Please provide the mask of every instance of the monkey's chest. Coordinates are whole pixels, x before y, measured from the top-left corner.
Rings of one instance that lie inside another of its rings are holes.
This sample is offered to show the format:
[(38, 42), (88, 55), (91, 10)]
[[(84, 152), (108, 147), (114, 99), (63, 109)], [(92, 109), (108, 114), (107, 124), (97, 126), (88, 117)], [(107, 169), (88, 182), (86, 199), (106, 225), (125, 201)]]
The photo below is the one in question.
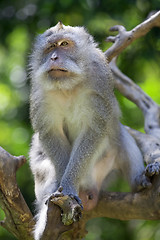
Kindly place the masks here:
[(53, 125), (53, 129), (57, 128), (61, 131), (68, 137), (70, 141), (73, 141), (88, 124), (88, 127), (91, 123), (92, 119), (92, 108), (89, 102), (89, 98), (87, 90), (83, 92), (84, 93), (74, 95), (74, 94), (69, 95), (66, 96), (58, 94), (54, 94), (50, 96), (50, 99), (48, 99), (47, 110), (46, 108), (50, 124)]

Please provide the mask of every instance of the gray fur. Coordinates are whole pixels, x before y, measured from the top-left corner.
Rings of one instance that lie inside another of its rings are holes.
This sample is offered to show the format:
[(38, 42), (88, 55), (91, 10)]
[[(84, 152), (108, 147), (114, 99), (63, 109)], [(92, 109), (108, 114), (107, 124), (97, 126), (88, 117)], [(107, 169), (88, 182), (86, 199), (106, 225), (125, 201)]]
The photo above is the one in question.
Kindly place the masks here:
[[(104, 55), (92, 38), (83, 27), (72, 27), (57, 24), (55, 27), (51, 28), (37, 38), (34, 47), (30, 62), (32, 85), (30, 101), (31, 103), (30, 108), (32, 125), (35, 132), (30, 152), (30, 164), (35, 180), (35, 190), (38, 208), (37, 221), (35, 231), (35, 239), (39, 240), (45, 227), (47, 206), (45, 203), (49, 196), (57, 190), (59, 186), (63, 186), (63, 194), (78, 196), (80, 187), (89, 189), (96, 188), (99, 190), (104, 179), (113, 168), (117, 168), (121, 169), (133, 189), (138, 189), (143, 183), (142, 177), (144, 169), (142, 157), (137, 145), (133, 139), (119, 122), (120, 111), (116, 100), (113, 93), (113, 87), (114, 85), (112, 75)], [(68, 46), (63, 48), (60, 43), (65, 40), (69, 42)], [(53, 75), (50, 77), (49, 70), (54, 67)], [(55, 68), (63, 68), (64, 71), (55, 70)], [(52, 47), (55, 42), (57, 47)]]

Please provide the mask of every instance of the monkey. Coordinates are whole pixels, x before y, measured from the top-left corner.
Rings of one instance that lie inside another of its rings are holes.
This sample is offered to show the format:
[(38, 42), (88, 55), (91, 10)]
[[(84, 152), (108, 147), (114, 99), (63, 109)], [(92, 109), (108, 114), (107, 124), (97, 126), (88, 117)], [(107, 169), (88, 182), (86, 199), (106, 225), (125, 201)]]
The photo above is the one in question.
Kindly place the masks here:
[[(79, 205), (84, 205), (83, 207), (88, 210), (92, 208), (96, 205), (99, 191), (104, 180), (113, 169), (119, 169), (130, 184), (132, 191), (138, 191), (151, 185), (150, 180), (145, 176), (144, 171), (143, 157), (134, 139), (120, 122), (120, 110), (116, 99), (114, 95), (114, 80), (111, 71), (104, 54), (100, 49), (98, 45), (84, 27), (76, 27), (66, 26), (59, 22), (58, 24), (48, 29), (43, 33), (37, 36), (30, 59), (31, 92), (30, 97), (30, 111), (31, 121), (34, 132), (31, 145), (30, 154), (30, 167), (34, 177), (37, 209), (37, 220), (34, 234), (35, 240), (39, 240), (42, 235), (45, 228), (47, 215), (47, 201), (49, 197), (55, 194), (57, 196), (68, 195), (75, 199)], [(85, 193), (88, 193), (88, 202), (85, 203)]]

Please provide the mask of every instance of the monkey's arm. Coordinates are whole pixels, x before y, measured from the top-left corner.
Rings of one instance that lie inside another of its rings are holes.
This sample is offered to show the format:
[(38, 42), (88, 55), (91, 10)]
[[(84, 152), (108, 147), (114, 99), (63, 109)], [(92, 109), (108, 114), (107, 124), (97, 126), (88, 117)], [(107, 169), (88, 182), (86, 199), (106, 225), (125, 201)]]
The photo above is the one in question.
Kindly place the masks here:
[[(97, 161), (102, 155), (104, 151), (107, 151), (107, 135), (109, 140), (109, 133), (113, 120), (110, 119), (114, 118), (111, 103), (109, 102), (106, 103), (106, 99), (101, 96), (97, 93), (89, 96), (90, 101), (88, 117), (87, 122), (82, 123), (82, 129), (75, 141), (73, 146), (68, 165), (63, 176), (60, 184), (63, 188), (63, 194), (71, 194), (77, 197), (79, 188), (81, 181), (85, 182), (85, 178), (90, 176), (94, 166)], [(104, 145), (104, 138), (106, 142)], [(90, 178), (90, 183), (92, 180)]]
[(63, 193), (66, 194), (77, 196), (78, 195), (77, 193), (79, 185), (80, 182), (84, 175), (85, 177), (90, 168), (91, 162), (94, 161), (95, 156), (95, 152), (100, 142), (100, 138), (93, 129), (89, 128), (87, 130), (83, 130), (78, 138), (77, 138), (71, 153), (70, 159), (65, 172), (63, 176), (60, 184), (63, 188)]

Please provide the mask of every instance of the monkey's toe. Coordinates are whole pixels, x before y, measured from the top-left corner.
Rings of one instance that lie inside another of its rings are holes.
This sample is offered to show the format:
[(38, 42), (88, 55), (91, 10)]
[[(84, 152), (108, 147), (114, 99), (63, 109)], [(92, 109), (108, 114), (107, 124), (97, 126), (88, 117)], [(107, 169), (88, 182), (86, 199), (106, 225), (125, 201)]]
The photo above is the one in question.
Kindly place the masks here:
[(151, 177), (154, 175), (158, 175), (160, 172), (160, 163), (159, 162), (155, 162), (150, 164), (149, 164), (146, 166), (145, 173), (146, 176)]

